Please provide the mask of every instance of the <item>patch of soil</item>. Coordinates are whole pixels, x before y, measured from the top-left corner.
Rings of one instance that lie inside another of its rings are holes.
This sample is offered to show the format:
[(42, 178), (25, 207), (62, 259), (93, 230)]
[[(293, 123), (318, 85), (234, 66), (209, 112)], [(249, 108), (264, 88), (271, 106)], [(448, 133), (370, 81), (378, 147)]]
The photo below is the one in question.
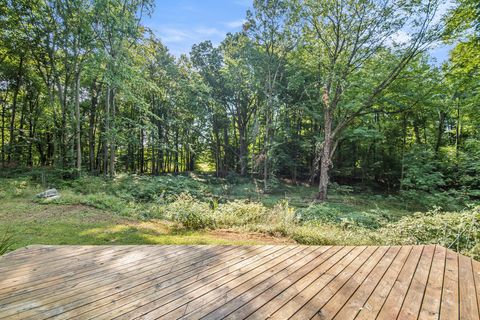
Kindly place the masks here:
[(73, 219), (78, 220), (83, 223), (122, 223), (130, 220), (124, 217), (118, 217), (108, 212), (88, 206), (77, 204), (73, 205), (39, 204), (33, 202), (28, 204), (28, 207), (16, 214), (16, 218), (25, 221), (44, 221), (51, 220), (59, 222), (69, 219)]
[(233, 230), (223, 229), (219, 229), (217, 230), (209, 231), (208, 234), (217, 238), (235, 241), (239, 241), (252, 240), (260, 243), (269, 244), (279, 244), (277, 245), (286, 244), (295, 244), (295, 241), (291, 239), (282, 237), (275, 237), (267, 235), (262, 233), (250, 232), (242, 232)]

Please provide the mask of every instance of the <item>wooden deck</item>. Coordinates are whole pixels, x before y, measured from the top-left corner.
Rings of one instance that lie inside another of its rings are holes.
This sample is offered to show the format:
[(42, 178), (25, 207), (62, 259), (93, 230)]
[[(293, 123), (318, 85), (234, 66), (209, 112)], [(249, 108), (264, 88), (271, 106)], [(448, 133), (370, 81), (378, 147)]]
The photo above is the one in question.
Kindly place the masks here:
[(0, 318), (23, 319), (90, 319), (94, 318), (107, 319), (177, 319), (224, 319), (406, 319), (479, 319), (480, 289), (480, 263), (439, 246), (370, 247), (253, 246), (36, 246), (18, 250), (0, 258)]

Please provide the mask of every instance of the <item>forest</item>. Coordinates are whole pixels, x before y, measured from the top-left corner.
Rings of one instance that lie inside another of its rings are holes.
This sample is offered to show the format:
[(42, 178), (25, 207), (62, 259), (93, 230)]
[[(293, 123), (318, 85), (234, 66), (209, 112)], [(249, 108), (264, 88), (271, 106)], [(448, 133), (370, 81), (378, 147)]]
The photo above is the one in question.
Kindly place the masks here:
[[(95, 243), (114, 240), (121, 243), (212, 242), (212, 230), (240, 230), (309, 244), (408, 243), (440, 243), (479, 258), (480, 178), (480, 5), (476, 0), (454, 0), (447, 6), (440, 0), (255, 0), (247, 12), (240, 32), (228, 33), (218, 46), (209, 40), (193, 45), (189, 54), (174, 56), (156, 33), (143, 24), (143, 19), (157, 9), (153, 0), (0, 0), (0, 103), (1, 109), (0, 228), (16, 247), (40, 240), (46, 243)], [(36, 193), (55, 186), (63, 196), (50, 202), (33, 198)], [(441, 46), (449, 49), (446, 61), (437, 61), (430, 53)], [(59, 212), (76, 211), (66, 218)], [(43, 231), (34, 226), (43, 220)], [(105, 230), (123, 224), (123, 229)]]

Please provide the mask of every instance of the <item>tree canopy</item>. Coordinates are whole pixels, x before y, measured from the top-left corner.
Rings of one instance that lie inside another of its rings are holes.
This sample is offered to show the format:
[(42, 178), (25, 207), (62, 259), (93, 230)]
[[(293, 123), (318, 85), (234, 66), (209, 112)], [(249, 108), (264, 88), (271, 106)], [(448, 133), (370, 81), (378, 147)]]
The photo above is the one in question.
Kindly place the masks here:
[[(471, 197), (480, 196), (480, 117), (479, 113), (480, 11), (477, 1), (457, 0), (449, 11), (441, 16), (439, 0), (404, 1), (382, 0), (255, 0), (240, 32), (228, 34), (218, 47), (207, 41), (194, 45), (189, 55), (173, 56), (159, 38), (142, 24), (142, 18), (155, 10), (152, 0), (0, 0), (0, 52), (1, 164), (2, 168), (49, 166), (64, 170), (66, 175), (94, 174), (114, 177), (119, 172), (157, 175), (197, 170), (214, 172), (217, 176), (240, 175), (262, 180), (262, 190), (266, 192), (280, 179), (319, 185), (318, 201), (326, 200), (330, 183), (368, 183), (392, 192), (433, 192), (441, 189)], [(429, 54), (429, 50), (445, 43), (453, 47), (448, 60), (439, 65)]]

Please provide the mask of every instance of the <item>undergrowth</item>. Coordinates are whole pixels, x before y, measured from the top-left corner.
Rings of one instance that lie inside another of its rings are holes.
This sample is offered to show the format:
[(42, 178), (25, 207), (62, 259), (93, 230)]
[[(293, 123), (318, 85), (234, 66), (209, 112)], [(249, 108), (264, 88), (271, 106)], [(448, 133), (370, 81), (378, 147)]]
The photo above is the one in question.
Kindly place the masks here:
[[(138, 220), (159, 220), (170, 221), (176, 228), (186, 230), (197, 230), (226, 228), (265, 233), (271, 235), (291, 238), (301, 244), (314, 245), (381, 245), (440, 244), (476, 258), (480, 258), (479, 206), (470, 206), (462, 197), (463, 209), (459, 202), (455, 202), (454, 210), (442, 210), (438, 208), (427, 210), (417, 202), (406, 202), (402, 195), (359, 194), (353, 187), (334, 185), (333, 191), (328, 202), (323, 204), (312, 203), (316, 188), (280, 184), (268, 194), (259, 193), (255, 183), (248, 179), (238, 178), (233, 183), (207, 175), (168, 175), (157, 177), (122, 175), (114, 179), (85, 176), (80, 178), (68, 180), (52, 175), (23, 174), (15, 177), (0, 178), (0, 199), (30, 199), (40, 204), (84, 205)], [(35, 194), (51, 187), (59, 189), (62, 197), (52, 201), (33, 198)], [(448, 204), (449, 200), (443, 198), (441, 204)]]

